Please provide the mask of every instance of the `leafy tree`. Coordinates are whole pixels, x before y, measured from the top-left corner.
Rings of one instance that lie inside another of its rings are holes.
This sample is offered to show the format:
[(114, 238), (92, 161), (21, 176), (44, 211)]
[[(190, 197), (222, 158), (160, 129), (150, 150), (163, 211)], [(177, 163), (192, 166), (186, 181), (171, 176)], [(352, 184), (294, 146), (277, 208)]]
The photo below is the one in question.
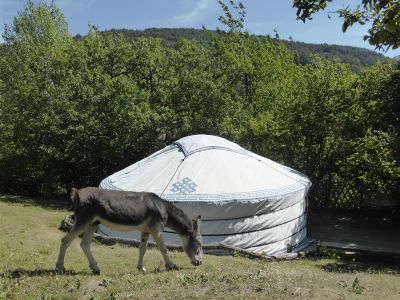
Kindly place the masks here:
[(221, 122), (227, 113), (227, 109), (226, 100), (228, 96), (224, 89), (226, 82), (225, 78), (217, 76), (213, 58), (210, 49), (194, 41), (182, 40), (179, 45), (171, 60), (174, 73), (171, 98), (172, 102), (170, 107), (174, 109), (176, 118), (174, 122), (176, 126), (172, 132), (176, 132), (176, 136), (184, 136), (189, 134), (198, 133), (221, 134)]
[[(244, 6), (231, 1), (230, 6), (222, 5), (225, 16), (220, 18), (228, 28), (228, 32), (218, 31), (216, 35), (211, 35), (214, 66), (216, 66), (217, 78), (226, 78), (227, 82), (225, 89), (230, 95), (228, 99), (226, 111), (230, 111), (223, 120), (223, 135), (235, 140), (250, 149), (260, 154), (291, 165), (295, 166), (295, 154), (298, 144), (298, 128), (296, 120), (292, 120), (292, 113), (298, 104), (306, 96), (304, 76), (301, 75), (302, 68), (295, 64), (294, 55), (280, 42), (270, 38), (254, 37), (243, 31), (244, 13)], [(231, 9), (237, 9), (239, 18), (235, 18)]]
[(400, 70), (388, 64), (378, 64), (370, 68), (364, 70), (357, 82), (357, 88), (359, 92), (358, 115), (356, 122), (359, 134), (358, 137), (350, 142), (349, 154), (341, 167), (346, 171), (342, 173), (348, 175), (349, 180), (357, 184), (363, 189), (367, 196), (371, 197), (377, 194), (390, 194), (398, 197), (400, 193), (399, 187), (400, 177), (400, 91)]
[(149, 143), (147, 139), (152, 113), (148, 98), (142, 96), (137, 85), (129, 71), (131, 65), (132, 45), (126, 42), (123, 37), (103, 36), (92, 28), (87, 37), (83, 40), (77, 42), (69, 49), (68, 76), (65, 80), (69, 88), (69, 92), (62, 103), (62, 108), (66, 111), (59, 115), (64, 120), (53, 134), (62, 138), (65, 142), (64, 154), (58, 159), (58, 163), (63, 166), (61, 182), (71, 185), (83, 186), (88, 184), (97, 185), (104, 175), (125, 166), (129, 161), (136, 160), (142, 157), (144, 150), (143, 146)]
[[(372, 21), (371, 27), (368, 31), (368, 35), (364, 36), (364, 40), (368, 40), (370, 44), (375, 46), (380, 49), (392, 47), (394, 49), (400, 48), (400, 2), (396, 0), (359, 0), (356, 8), (351, 8), (348, 6), (337, 11), (339, 17), (343, 19), (343, 23), (342, 28), (343, 32), (356, 23), (364, 25), (368, 22)], [(311, 19), (313, 14), (318, 11), (326, 9), (328, 3), (333, 0), (293, 0), (293, 6), (297, 8), (297, 17), (304, 22), (308, 19)]]
[[(245, 7), (241, 1), (237, 3), (233, 0), (229, 0), (229, 5), (225, 4), (225, 2), (221, 0), (218, 1), (224, 13), (224, 16), (220, 16), (218, 20), (228, 28), (230, 33), (242, 33), (244, 28), (244, 24), (246, 15)], [(236, 18), (234, 15), (235, 11), (236, 12), (238, 16)]]
[(360, 108), (362, 111), (363, 118), (359, 125), (359, 126), (365, 130), (369, 128), (374, 130), (391, 131), (399, 133), (400, 119), (400, 69), (389, 64), (377, 63), (377, 64), (369, 68), (364, 69), (359, 78), (358, 83), (358, 88), (360, 92)]
[[(348, 46), (321, 44), (311, 44), (289, 40), (289, 41), (281, 39), (280, 42), (284, 43), (286, 47), (295, 52), (296, 63), (304, 65), (310, 62), (310, 55), (317, 54), (324, 58), (333, 61), (338, 59), (345, 63), (349, 64), (353, 71), (360, 73), (363, 68), (371, 66), (378, 61), (383, 61), (388, 62), (392, 60), (382, 54), (363, 48)], [(141, 37), (150, 38), (159, 38), (163, 47), (178, 49), (181, 40), (186, 39), (192, 41), (199, 41), (202, 45), (207, 47), (210, 43), (210, 37), (209, 32), (215, 32), (211, 30), (206, 31), (201, 29), (185, 28), (149, 28), (151, 29), (140, 30), (118, 29), (114, 29), (107, 31), (101, 33), (106, 34), (110, 33), (114, 35), (122, 34), (129, 40), (134, 40)], [(268, 36), (255, 36), (261, 39), (268, 39)], [(81, 40), (83, 37), (79, 37)]]
[(338, 170), (337, 162), (343, 159), (346, 154), (345, 150), (347, 141), (352, 139), (355, 133), (353, 123), (357, 110), (355, 104), (356, 100), (354, 96), (356, 92), (354, 87), (357, 77), (349, 70), (348, 66), (338, 62), (334, 63), (327, 61), (315, 56), (311, 64), (307, 65), (303, 71), (306, 78), (306, 86), (307, 95), (292, 113), (296, 116), (297, 122), (300, 128), (299, 145), (296, 158), (297, 165), (310, 177), (313, 183), (313, 200), (320, 204), (329, 203), (336, 174)]
[(42, 2), (36, 6), (32, 0), (28, 0), (23, 11), (18, 14), (18, 17), (15, 17), (12, 25), (5, 25), (5, 30), (3, 37), (7, 44), (16, 44), (21, 43), (25, 45), (31, 45), (42, 46), (48, 48), (52, 46), (59, 46), (64, 43), (69, 43), (71, 38), (68, 30), (68, 26), (62, 13), (56, 5), (55, 1), (53, 1), (49, 4)]
[[(395, 136), (392, 134), (378, 130), (367, 129), (365, 135), (357, 138), (349, 143), (351, 151), (348, 156), (346, 156), (344, 160), (339, 162), (340, 172), (347, 181), (352, 184), (361, 191), (361, 194), (364, 199), (384, 195), (384, 197), (391, 197), (396, 198), (400, 193), (398, 184), (400, 181), (400, 167), (394, 156)], [(356, 199), (354, 199), (352, 205), (357, 204)]]
[(19, 186), (28, 191), (37, 191), (54, 190), (53, 182), (44, 180), (47, 178), (58, 177), (54, 167), (48, 158), (55, 154), (52, 148), (43, 147), (51, 138), (50, 132), (58, 121), (54, 108), (59, 102), (64, 92), (59, 87), (65, 75), (65, 52), (72, 41), (62, 14), (54, 3), (48, 4), (41, 3), (37, 7), (32, 1), (28, 1), (24, 11), (17, 16), (11, 26), (6, 26), (3, 36), (5, 43), (2, 53), (0, 65), (0, 82), (2, 82), (0, 93), (3, 99), (1, 111), (3, 126), (7, 129), (2, 137), (1, 182), (5, 187)]

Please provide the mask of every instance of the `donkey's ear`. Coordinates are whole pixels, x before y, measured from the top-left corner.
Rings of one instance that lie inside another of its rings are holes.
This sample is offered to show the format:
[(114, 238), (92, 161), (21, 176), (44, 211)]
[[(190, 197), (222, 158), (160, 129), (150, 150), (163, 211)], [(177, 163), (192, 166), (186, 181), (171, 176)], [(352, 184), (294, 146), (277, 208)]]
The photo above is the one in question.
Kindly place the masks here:
[(73, 208), (74, 206), (74, 204), (78, 202), (79, 199), (78, 190), (79, 189), (73, 188), (71, 190), (70, 198), (72, 205)]
[(194, 220), (193, 221), (193, 226), (194, 232), (196, 236), (201, 236), (200, 228), (201, 222), (201, 216), (199, 216)]
[(71, 190), (70, 197), (72, 201), (78, 196), (77, 193), (78, 192), (77, 188), (72, 188)]

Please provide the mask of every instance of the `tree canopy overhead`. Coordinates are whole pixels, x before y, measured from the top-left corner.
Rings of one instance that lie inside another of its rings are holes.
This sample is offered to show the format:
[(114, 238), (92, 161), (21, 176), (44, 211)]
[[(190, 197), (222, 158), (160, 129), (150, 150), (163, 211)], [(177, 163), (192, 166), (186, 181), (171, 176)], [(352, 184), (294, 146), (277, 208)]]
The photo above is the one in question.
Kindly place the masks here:
[[(364, 36), (364, 40), (368, 40), (370, 44), (375, 46), (379, 49), (387, 49), (391, 48), (396, 49), (400, 47), (400, 1), (396, 0), (358, 0), (355, 8), (348, 6), (336, 11), (341, 19), (343, 20), (342, 29), (344, 33), (350, 27), (357, 23), (363, 25), (372, 22), (371, 26), (368, 30), (368, 34)], [(304, 22), (311, 19), (313, 14), (327, 8), (328, 3), (334, 0), (293, 0), (293, 5), (297, 10), (297, 17)]]

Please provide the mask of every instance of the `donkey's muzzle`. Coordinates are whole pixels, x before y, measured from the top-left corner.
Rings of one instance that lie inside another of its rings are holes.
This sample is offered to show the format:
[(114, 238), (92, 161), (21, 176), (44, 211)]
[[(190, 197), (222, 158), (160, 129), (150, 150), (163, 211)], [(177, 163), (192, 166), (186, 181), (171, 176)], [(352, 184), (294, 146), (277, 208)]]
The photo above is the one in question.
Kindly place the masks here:
[(197, 260), (191, 263), (195, 266), (198, 266), (202, 264), (202, 261), (201, 260)]

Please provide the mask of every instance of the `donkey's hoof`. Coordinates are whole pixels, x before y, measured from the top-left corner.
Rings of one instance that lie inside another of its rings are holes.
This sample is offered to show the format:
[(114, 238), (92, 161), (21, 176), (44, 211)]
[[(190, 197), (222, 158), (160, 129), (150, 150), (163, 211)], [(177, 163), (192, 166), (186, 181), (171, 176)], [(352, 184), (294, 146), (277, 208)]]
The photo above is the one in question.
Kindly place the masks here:
[(65, 273), (66, 269), (65, 270), (64, 266), (56, 266), (56, 273)]
[(100, 275), (100, 269), (92, 269), (92, 273), (95, 275)]
[(173, 262), (172, 264), (166, 265), (166, 268), (169, 270), (178, 270), (179, 269)]
[(143, 273), (146, 273), (147, 271), (145, 267), (137, 267), (138, 270)]

